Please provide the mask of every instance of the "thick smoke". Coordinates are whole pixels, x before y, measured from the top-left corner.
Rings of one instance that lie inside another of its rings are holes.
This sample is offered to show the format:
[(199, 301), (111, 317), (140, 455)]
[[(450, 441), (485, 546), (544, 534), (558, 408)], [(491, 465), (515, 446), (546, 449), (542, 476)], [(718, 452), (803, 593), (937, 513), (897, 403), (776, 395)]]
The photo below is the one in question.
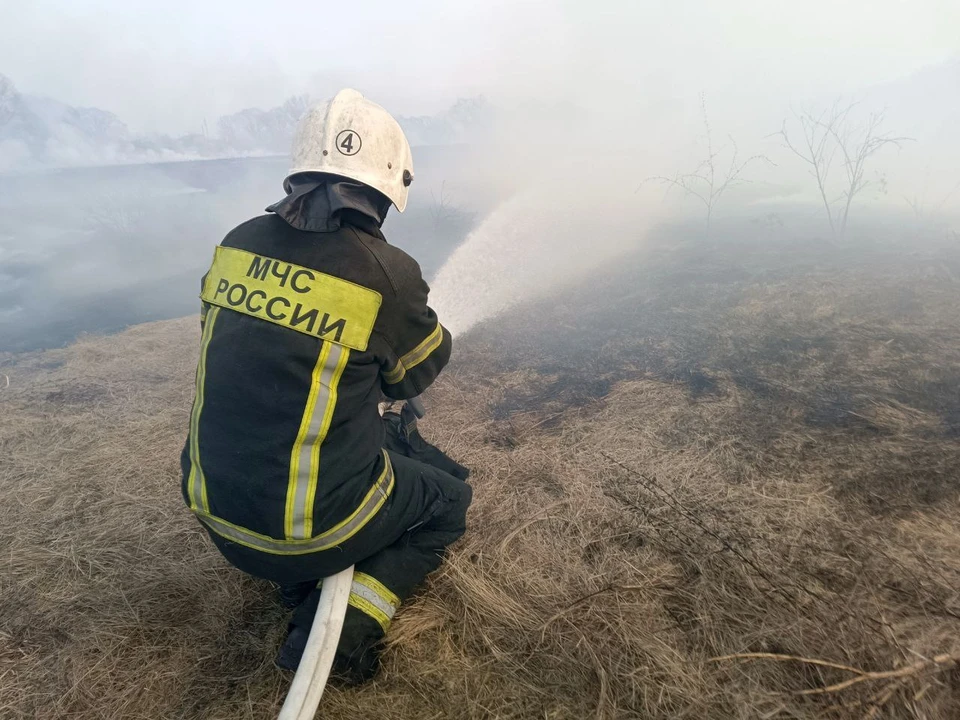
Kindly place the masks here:
[[(802, 149), (804, 124), (835, 107), (850, 109), (835, 133), (854, 151), (870, 118), (885, 113), (876, 135), (891, 139), (864, 163), (849, 210), (850, 228), (866, 217), (889, 217), (948, 237), (960, 227), (960, 48), (956, 37), (960, 8), (934, 0), (912, 4), (909, 14), (894, 0), (841, 3), (813, 0), (802, 7), (746, 0), (592, 5), (539, 0), (528, 3), (357, 2), (344, 5), (289, 2), (279, 24), (273, 8), (175, 0), (154, 11), (111, 0), (82, 3), (50, 0), (8, 8), (0, 31), (0, 114), (0, 350), (58, 344), (81, 332), (114, 329), (128, 323), (195, 312), (197, 280), (224, 232), (277, 198), (287, 162), (281, 157), (236, 160), (223, 156), (281, 154), (305, 95), (318, 99), (351, 85), (402, 117), (415, 146), (416, 179), (407, 213), (388, 217), (386, 236), (418, 258), (433, 287), (432, 304), (459, 333), (533, 297), (559, 289), (643, 246), (652, 227), (674, 217), (708, 228), (728, 217), (802, 218), (821, 235), (836, 234), (834, 216), (850, 191), (850, 159), (836, 143), (825, 156), (826, 181), (818, 187), (810, 164), (785, 147), (787, 138)], [(214, 161), (143, 165), (171, 159), (221, 158)], [(36, 55), (37, 47), (57, 47), (58, 52)], [(62, 173), (57, 166), (85, 166)]]

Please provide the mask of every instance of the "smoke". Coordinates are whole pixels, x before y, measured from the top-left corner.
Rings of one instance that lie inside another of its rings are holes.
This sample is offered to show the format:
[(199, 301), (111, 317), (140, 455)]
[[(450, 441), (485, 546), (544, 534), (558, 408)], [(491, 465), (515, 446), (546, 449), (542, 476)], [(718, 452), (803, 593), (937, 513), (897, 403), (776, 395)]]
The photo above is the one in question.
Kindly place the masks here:
[[(0, 25), (0, 73), (11, 77), (22, 96), (0, 101), (0, 173), (21, 163), (40, 131), (29, 122), (62, 101), (75, 109), (86, 139), (106, 137), (125, 152), (106, 153), (113, 162), (173, 156), (154, 152), (144, 133), (193, 134), (189, 148), (218, 143), (216, 117), (267, 118), (291, 96), (325, 97), (344, 86), (354, 86), (396, 114), (459, 121), (457, 99), (485, 96), (483, 133), (431, 135), (429, 121), (417, 125), (416, 172), (408, 212), (388, 217), (386, 236), (420, 260), (433, 288), (431, 302), (457, 333), (548, 292), (561, 289), (641, 248), (652, 227), (679, 216), (708, 229), (703, 195), (709, 196), (711, 219), (801, 210), (826, 233), (819, 191), (803, 161), (786, 150), (776, 133), (793, 113), (828, 108), (833, 102), (858, 103), (850, 118), (858, 122), (886, 108), (885, 132), (910, 139), (872, 156), (851, 212), (852, 222), (883, 210), (943, 225), (960, 215), (960, 62), (960, 5), (933, 0), (912, 3), (908, 14), (897, 0), (787, 4), (747, 0), (580, 4), (553, 0), (471, 3), (365, 1), (336, 5), (291, 1), (281, 13), (269, 6), (177, 0), (153, 9), (110, 0), (47, 0), (11, 6)], [(47, 322), (60, 322), (54, 343), (79, 330), (95, 330), (144, 319), (194, 311), (197, 280), (222, 234), (276, 199), (286, 162), (187, 163), (179, 176), (168, 166), (131, 184), (128, 168), (0, 178), (0, 338), (7, 342), (24, 328), (42, 334)], [(72, 133), (52, 134), (56, 157), (82, 163), (93, 154)], [(825, 194), (835, 203), (845, 193), (843, 155), (836, 149)], [(729, 168), (753, 156), (763, 156), (726, 186)], [(251, 126), (252, 144), (269, 131), (266, 124)], [(446, 145), (466, 138), (470, 149)]]

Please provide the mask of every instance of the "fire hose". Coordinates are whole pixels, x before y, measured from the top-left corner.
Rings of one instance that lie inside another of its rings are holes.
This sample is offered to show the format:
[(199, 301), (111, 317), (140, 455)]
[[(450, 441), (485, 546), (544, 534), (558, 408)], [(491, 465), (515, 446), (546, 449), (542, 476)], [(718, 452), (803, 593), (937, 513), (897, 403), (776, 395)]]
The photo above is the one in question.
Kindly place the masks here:
[[(279, 715), (279, 720), (313, 720), (329, 678), (344, 621), (353, 579), (354, 565), (322, 580), (321, 595), (303, 655)], [(419, 397), (406, 401), (417, 418), (422, 418), (426, 411)]]

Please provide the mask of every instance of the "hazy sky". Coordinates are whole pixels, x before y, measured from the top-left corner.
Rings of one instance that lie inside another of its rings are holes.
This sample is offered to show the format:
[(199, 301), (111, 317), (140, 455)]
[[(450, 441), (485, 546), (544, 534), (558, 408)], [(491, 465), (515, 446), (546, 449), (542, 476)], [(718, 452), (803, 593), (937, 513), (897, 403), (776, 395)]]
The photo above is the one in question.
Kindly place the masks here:
[(822, 92), (848, 92), (960, 54), (960, 3), (956, 0), (625, 0), (557, 0), (458, 2), (450, 0), (319, 0), (272, 3), (231, 0), (170, 0), (148, 3), (131, 0), (0, 0), (0, 73), (10, 76), (22, 91), (111, 110), (137, 130), (190, 131), (224, 113), (251, 106), (270, 107), (297, 92), (324, 95), (343, 85), (355, 85), (397, 113), (434, 113), (457, 96), (482, 92), (499, 99), (572, 99), (599, 104), (625, 95), (659, 97), (707, 92), (752, 95), (769, 92), (787, 97)]

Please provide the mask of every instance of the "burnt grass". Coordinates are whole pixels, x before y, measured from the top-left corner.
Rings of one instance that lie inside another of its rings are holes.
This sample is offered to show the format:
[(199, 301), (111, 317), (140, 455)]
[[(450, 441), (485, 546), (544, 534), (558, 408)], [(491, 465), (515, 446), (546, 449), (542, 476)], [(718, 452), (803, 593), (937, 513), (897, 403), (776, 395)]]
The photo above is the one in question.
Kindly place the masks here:
[(745, 446), (762, 449), (761, 459), (775, 453), (778, 442), (791, 433), (808, 434), (819, 458), (827, 457), (837, 493), (862, 499), (878, 514), (894, 512), (956, 496), (960, 488), (960, 243), (953, 236), (916, 238), (906, 231), (874, 227), (839, 243), (816, 237), (771, 237), (762, 226), (740, 224), (716, 230), (708, 240), (698, 228), (662, 228), (641, 251), (569, 289), (559, 290), (475, 329), (458, 348), (458, 364), (487, 367), (490, 377), (517, 375), (517, 383), (492, 387), (491, 413), (508, 428), (495, 441), (510, 446), (510, 418), (530, 414), (541, 416), (537, 427), (548, 429), (566, 408), (596, 408), (618, 383), (645, 378), (683, 387), (693, 401), (733, 395), (742, 408), (740, 424), (728, 430)]
[[(457, 338), (455, 359), (425, 396), (424, 436), (470, 468), (474, 497), (465, 534), (421, 590), (396, 613), (379, 679), (361, 688), (327, 687), (319, 716), (333, 718), (508, 720), (692, 720), (738, 718), (945, 720), (960, 717), (960, 579), (958, 391), (960, 264), (957, 242), (927, 237), (922, 243), (881, 228), (837, 245), (743, 222), (705, 239), (695, 228), (666, 228), (627, 259)], [(135, 326), (109, 337), (85, 336), (67, 348), (0, 356), (0, 548), (0, 718), (257, 720), (277, 716), (291, 680), (271, 664), (288, 622), (269, 585), (230, 568), (182, 502), (180, 458), (193, 399), (200, 323), (191, 317)]]

